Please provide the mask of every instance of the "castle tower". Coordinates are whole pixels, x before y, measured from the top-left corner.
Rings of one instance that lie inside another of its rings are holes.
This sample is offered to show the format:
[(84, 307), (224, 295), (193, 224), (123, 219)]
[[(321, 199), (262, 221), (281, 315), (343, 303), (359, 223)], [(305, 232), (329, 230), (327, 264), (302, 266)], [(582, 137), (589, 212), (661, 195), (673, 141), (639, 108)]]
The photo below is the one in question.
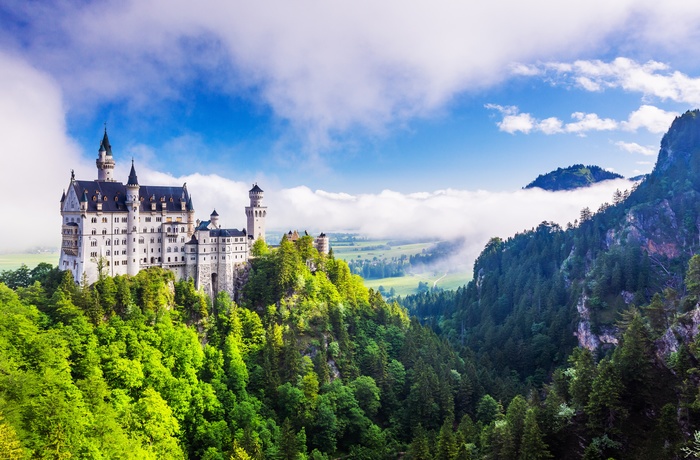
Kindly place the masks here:
[(133, 159), (131, 169), (126, 186), (126, 204), (128, 211), (127, 246), (127, 273), (132, 276), (138, 274), (140, 267), (140, 259), (143, 255), (140, 253), (139, 236), (139, 215), (140, 201), (139, 190), (140, 188), (135, 170)]
[(113, 175), (115, 164), (112, 154), (111, 146), (107, 135), (106, 126), (104, 135), (99, 148), (96, 164), (98, 171), (98, 181), (103, 181), (114, 182)]
[(210, 216), (210, 220), (211, 224), (213, 227), (218, 229), (219, 227), (219, 222), (218, 224), (219, 216), (215, 209), (211, 214)]
[(263, 194), (263, 190), (256, 184), (254, 184), (252, 189), (249, 191), (250, 205), (245, 208), (247, 219), (247, 235), (254, 240), (260, 238), (264, 240), (265, 238), (265, 222), (267, 206), (262, 206)]

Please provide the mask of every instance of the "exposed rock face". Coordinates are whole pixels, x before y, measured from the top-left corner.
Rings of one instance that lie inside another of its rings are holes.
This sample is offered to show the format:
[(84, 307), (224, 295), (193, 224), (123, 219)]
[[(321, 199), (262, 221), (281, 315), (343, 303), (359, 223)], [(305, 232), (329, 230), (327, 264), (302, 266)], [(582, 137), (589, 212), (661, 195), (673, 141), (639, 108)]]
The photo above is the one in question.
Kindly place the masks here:
[(578, 339), (579, 346), (595, 351), (600, 345), (618, 345), (618, 340), (616, 334), (617, 331), (613, 328), (604, 329), (600, 334), (595, 334), (591, 331), (590, 316), (590, 311), (587, 305), (588, 297), (583, 293), (577, 304), (577, 309), (579, 316), (579, 321), (577, 330), (574, 334)]
[(700, 330), (700, 305), (696, 305), (695, 308), (678, 319), (674, 325), (668, 329), (664, 335), (655, 342), (656, 352), (657, 356), (663, 360), (667, 360), (671, 354), (678, 351), (680, 344), (684, 343), (687, 344), (692, 343)]

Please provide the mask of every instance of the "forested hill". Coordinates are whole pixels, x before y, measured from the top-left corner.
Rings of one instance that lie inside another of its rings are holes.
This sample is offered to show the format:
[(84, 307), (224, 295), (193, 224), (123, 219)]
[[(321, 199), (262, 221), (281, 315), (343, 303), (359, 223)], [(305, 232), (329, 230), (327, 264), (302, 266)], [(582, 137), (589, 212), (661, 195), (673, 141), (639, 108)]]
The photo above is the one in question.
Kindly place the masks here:
[(550, 221), (508, 239), (492, 238), (474, 264), (473, 281), (454, 293), (432, 292), (403, 299), (409, 311), (453, 343), (473, 349), (479, 362), (487, 362), (515, 381), (539, 383), (554, 379), (546, 395), (561, 402), (559, 422), (565, 425), (550, 447), (562, 441), (571, 450), (560, 458), (681, 458), (680, 446), (700, 428), (700, 382), (697, 371), (700, 345), (696, 338), (700, 316), (700, 256), (690, 257), (700, 252), (700, 112), (691, 111), (676, 119), (662, 141), (658, 161), (652, 173), (633, 191), (616, 192), (611, 204), (604, 204), (596, 213), (584, 208), (578, 221), (564, 228)]
[(536, 179), (523, 188), (528, 189), (537, 187), (542, 189), (551, 191), (570, 190), (591, 185), (591, 184), (607, 180), (624, 178), (623, 176), (603, 169), (597, 166), (585, 166), (581, 164), (577, 164), (565, 168), (561, 168), (543, 175), (539, 175)]
[[(501, 380), (490, 366), (477, 362), (468, 350), (461, 353), (407, 315), (397, 303), (387, 304), (378, 293), (367, 289), (342, 260), (318, 254), (308, 236), (293, 243), (285, 238), (272, 253), (259, 240), (238, 305), (222, 292), (213, 302), (189, 281), (174, 281), (173, 273), (152, 267), (134, 276), (102, 277), (93, 285), (74, 285), (71, 274), (54, 268), (0, 273), (0, 301), (0, 458), (179, 459), (384, 459), (475, 458), (495, 455), (488, 432), (505, 414), (501, 402), (513, 399), (516, 389)], [(510, 417), (522, 427), (516, 438), (534, 452), (548, 453), (536, 416), (536, 403), (517, 396)]]

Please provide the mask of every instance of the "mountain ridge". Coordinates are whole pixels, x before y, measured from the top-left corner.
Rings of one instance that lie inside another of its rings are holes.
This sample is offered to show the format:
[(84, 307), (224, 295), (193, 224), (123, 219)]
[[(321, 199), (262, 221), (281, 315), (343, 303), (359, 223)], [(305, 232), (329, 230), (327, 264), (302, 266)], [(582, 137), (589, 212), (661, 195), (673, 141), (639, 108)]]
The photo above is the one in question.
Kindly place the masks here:
[(524, 189), (539, 188), (550, 191), (571, 190), (592, 185), (592, 184), (608, 180), (624, 178), (616, 173), (605, 170), (599, 166), (591, 165), (576, 164), (565, 168), (559, 168), (546, 174), (540, 175), (534, 180), (524, 187)]

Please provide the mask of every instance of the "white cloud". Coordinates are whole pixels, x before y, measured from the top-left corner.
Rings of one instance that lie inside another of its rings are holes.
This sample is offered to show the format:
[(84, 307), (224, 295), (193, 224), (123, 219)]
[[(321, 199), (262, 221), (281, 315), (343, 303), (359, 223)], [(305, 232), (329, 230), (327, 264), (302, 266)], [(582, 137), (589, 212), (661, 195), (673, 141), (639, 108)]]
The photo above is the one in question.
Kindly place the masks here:
[(2, 123), (2, 134), (0, 138), (0, 180), (3, 198), (3, 227), (0, 251), (4, 252), (27, 249), (37, 246), (59, 247), (60, 241), (60, 225), (59, 202), (62, 190), (69, 185), (71, 167), (75, 169), (77, 175), (87, 172), (87, 166), (81, 162), (78, 148), (65, 133), (64, 108), (60, 91), (55, 81), (17, 58), (0, 52), (0, 119)]
[[(631, 142), (618, 141), (614, 144), (621, 149), (630, 153), (644, 155), (648, 156), (652, 156), (657, 154), (657, 150), (650, 146), (643, 146), (637, 143)], [(646, 163), (638, 163), (639, 164), (648, 164)]]
[(636, 131), (641, 128), (644, 128), (650, 132), (655, 133), (663, 133), (667, 131), (675, 117), (681, 114), (674, 112), (666, 111), (654, 106), (648, 105), (642, 105), (639, 109), (629, 115), (628, 121), (622, 123), (622, 128), (631, 131)]
[[(378, 2), (345, 0), (329, 2), (271, 0), (267, 2), (205, 0), (196, 3), (183, 0), (120, 1), (110, 0), (102, 2), (11, 3), (8, 7), (23, 25), (0, 30), (0, 42), (22, 52), (32, 63), (53, 74), (66, 90), (73, 111), (89, 111), (102, 101), (125, 103), (135, 110), (157, 110), (160, 100), (185, 98), (192, 85), (242, 96), (270, 107), (275, 114), (303, 134), (310, 145), (325, 145), (336, 135), (358, 127), (376, 133), (397, 122), (434, 113), (461, 92), (499, 83), (511, 73), (531, 76), (544, 70), (524, 63), (597, 50), (610, 35), (626, 49), (650, 51), (671, 49), (694, 55), (700, 7), (681, 0), (654, 2), (643, 0), (593, 0), (575, 3), (550, 0), (486, 2), (417, 1), (408, 3), (397, 0)], [(697, 80), (678, 73), (658, 73), (668, 70), (654, 62), (641, 65), (618, 59), (611, 65), (592, 60), (546, 66), (559, 72), (569, 68), (579, 77), (578, 84), (592, 91), (615, 85), (675, 100), (700, 100)]]
[(541, 132), (547, 135), (565, 133), (571, 133), (582, 135), (590, 131), (611, 131), (615, 130), (636, 131), (643, 128), (653, 133), (662, 133), (666, 131), (678, 113), (666, 111), (650, 105), (643, 105), (637, 110), (631, 113), (626, 121), (617, 121), (611, 118), (602, 118), (594, 113), (573, 112), (570, 117), (576, 121), (565, 123), (556, 117), (551, 117), (539, 120), (534, 117), (529, 113), (520, 112), (517, 106), (503, 106), (495, 104), (486, 104), (485, 108), (499, 111), (503, 116), (502, 120), (496, 123), (500, 130), (512, 134), (518, 132), (528, 134), (532, 132)]
[(694, 78), (680, 72), (671, 70), (667, 64), (651, 60), (645, 63), (639, 63), (631, 59), (623, 57), (619, 57), (609, 62), (598, 60), (579, 60), (572, 63), (550, 62), (537, 66), (537, 70), (532, 70), (533, 74), (550, 74), (551, 80), (555, 83), (569, 83), (589, 91), (602, 91), (606, 89), (622, 89), (626, 91), (640, 93), (646, 97), (654, 97), (664, 101), (670, 101), (695, 105), (700, 104), (700, 78)]
[(618, 125), (616, 121), (609, 118), (600, 118), (597, 114), (591, 113), (574, 112), (571, 116), (576, 121), (571, 123), (566, 124), (565, 128), (566, 132), (580, 134), (589, 131), (605, 131), (617, 129)]
[[(425, 238), (448, 239), (465, 238), (466, 246), (461, 263), (470, 266), (491, 236), (508, 237), (517, 232), (534, 227), (544, 220), (557, 222), (564, 225), (577, 219), (582, 208), (597, 209), (601, 203), (611, 201), (614, 190), (631, 189), (632, 182), (622, 179), (602, 182), (591, 187), (569, 192), (549, 192), (538, 189), (519, 190), (507, 192), (472, 191), (451, 189), (428, 192), (403, 193), (387, 190), (374, 194), (351, 194), (311, 189), (305, 186), (286, 188), (268, 187), (264, 182), (258, 183), (265, 191), (265, 203), (268, 207), (268, 229), (283, 231), (297, 229), (312, 232), (355, 232), (378, 238)], [(223, 226), (241, 228), (246, 225), (242, 209), (247, 203), (247, 191), (250, 185), (213, 175), (193, 175), (173, 177), (141, 167), (138, 171), (140, 182), (179, 184), (186, 182), (193, 197), (198, 219), (207, 219), (212, 209), (217, 209)]]

